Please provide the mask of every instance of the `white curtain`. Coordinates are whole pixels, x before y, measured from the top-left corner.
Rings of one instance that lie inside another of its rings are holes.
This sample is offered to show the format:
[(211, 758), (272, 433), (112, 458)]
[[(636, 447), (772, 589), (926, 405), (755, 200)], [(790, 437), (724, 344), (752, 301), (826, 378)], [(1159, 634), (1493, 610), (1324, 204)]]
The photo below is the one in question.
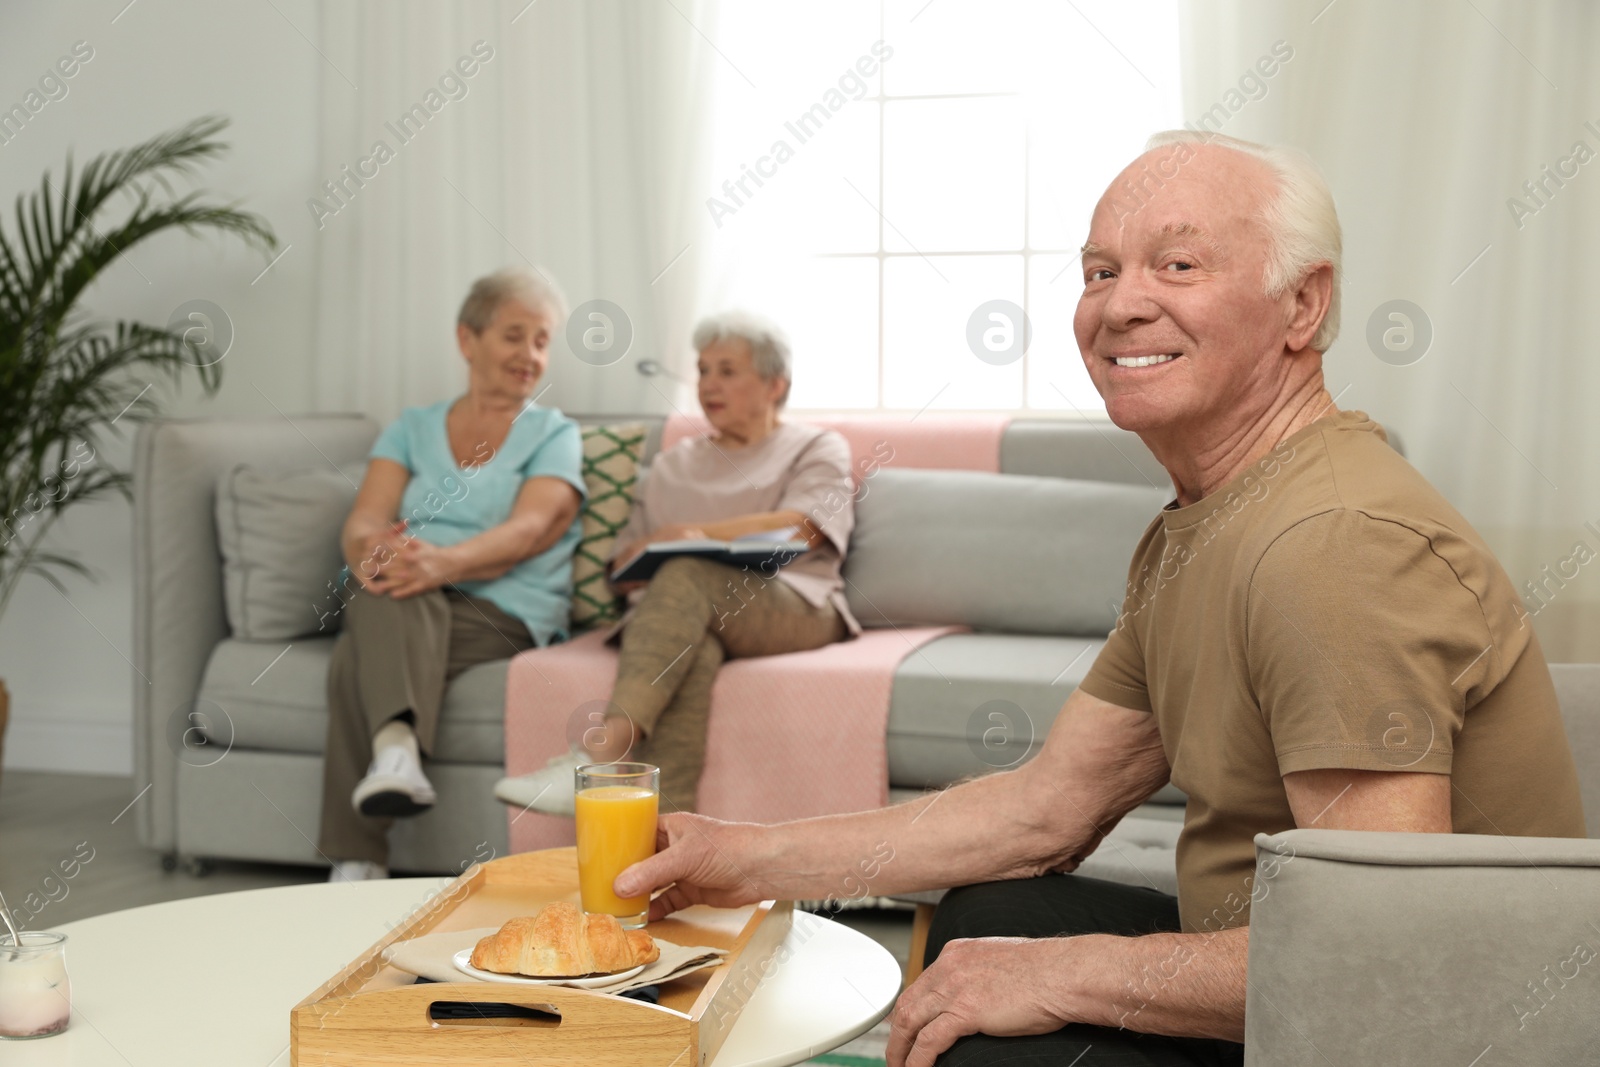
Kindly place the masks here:
[[(1593, 235), (1600, 231), (1600, 69), (1591, 56), (1600, 35), (1600, 8), (1566, 0), (1530, 4), (1511, 0), (1305, 0), (1188, 0), (1182, 12), (1185, 111), (1192, 123), (1210, 111), (1225, 134), (1303, 147), (1323, 166), (1341, 213), (1345, 244), (1342, 333), (1325, 360), (1329, 385), (1342, 407), (1363, 409), (1399, 432), (1413, 462), (1491, 543), (1521, 594), (1529, 580), (1543, 584), (1533, 622), (1551, 660), (1600, 660), (1600, 558), (1586, 565), (1573, 559), (1579, 541), (1600, 554), (1600, 496), (1600, 455), (1595, 432), (1600, 363), (1595, 356)], [(1413, 364), (1401, 352), (1380, 360), (1366, 339), (1369, 316), (1395, 298), (1423, 308), (1433, 330), (1431, 349)], [(1294, 51), (1259, 91), (1240, 80), (1280, 40)], [(1544, 183), (1536, 199), (1523, 183)]]
[[(407, 405), (430, 403), (458, 393), (466, 380), (454, 338), (455, 314), (472, 279), (503, 265), (539, 265), (564, 289), (573, 308), (598, 298), (620, 306), (632, 326), (632, 347), (613, 364), (579, 360), (558, 335), (541, 403), (574, 412), (667, 412), (675, 399), (673, 379), (640, 375), (640, 361), (657, 361), (682, 379), (690, 358), (688, 335), (699, 297), (710, 63), (718, 61), (705, 39), (714, 32), (715, 0), (528, 0), (388, 3), (328, 0), (321, 7), (321, 48), (325, 56), (317, 181), (337, 184), (306, 209), (318, 217), (315, 402), (321, 410), (356, 410), (386, 421)], [(400, 123), (417, 104), (426, 120)], [(380, 162), (379, 140), (393, 155)]]

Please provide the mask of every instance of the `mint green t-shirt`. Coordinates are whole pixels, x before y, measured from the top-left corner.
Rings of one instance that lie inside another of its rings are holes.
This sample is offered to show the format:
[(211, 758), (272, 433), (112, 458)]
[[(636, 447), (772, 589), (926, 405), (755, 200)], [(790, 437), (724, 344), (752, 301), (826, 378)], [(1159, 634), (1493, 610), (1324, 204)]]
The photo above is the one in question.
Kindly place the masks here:
[[(458, 544), (507, 520), (525, 480), (536, 477), (556, 477), (576, 487), (581, 499), (586, 496), (582, 473), (582, 440), (578, 424), (557, 410), (530, 405), (517, 417), (498, 451), (481, 444), (473, 458), (475, 466), (461, 467), (454, 461), (445, 420), (453, 399), (428, 406), (408, 408), (378, 436), (369, 456), (399, 463), (411, 472), (397, 517), (407, 521), (409, 534), (440, 547)], [(499, 578), (458, 582), (454, 587), (465, 593), (488, 599), (510, 615), (523, 621), (539, 646), (567, 640), (572, 586), (572, 559), (581, 537), (581, 520), (576, 516), (562, 537), (549, 549), (520, 563)]]

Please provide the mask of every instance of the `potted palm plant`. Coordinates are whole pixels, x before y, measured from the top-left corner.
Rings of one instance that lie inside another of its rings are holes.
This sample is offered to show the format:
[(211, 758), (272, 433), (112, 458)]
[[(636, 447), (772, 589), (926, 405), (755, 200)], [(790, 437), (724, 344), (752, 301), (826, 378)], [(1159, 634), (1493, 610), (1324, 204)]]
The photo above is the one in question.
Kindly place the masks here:
[[(80, 297), (100, 273), (141, 240), (176, 227), (193, 234), (208, 229), (227, 232), (268, 253), (277, 243), (264, 218), (203, 200), (201, 192), (177, 193), (169, 179), (190, 174), (228, 149), (216, 136), (228, 120), (210, 115), (128, 149), (98, 155), (75, 176), (70, 152), (59, 185), (46, 171), (38, 191), (17, 197), (14, 234), (0, 221), (0, 615), (4, 612), (24, 574), (37, 574), (65, 595), (62, 574), (91, 575), (80, 560), (44, 547), (50, 528), (71, 505), (113, 493), (130, 496), (130, 475), (106, 463), (100, 445), (113, 423), (150, 417), (157, 408), (143, 390), (157, 375), (178, 381), (192, 369), (208, 395), (220, 385), (220, 366), (199, 351), (204, 338), (135, 321), (102, 322), (80, 307)], [(0, 754), (9, 715), (9, 696), (0, 679)], [(124, 193), (133, 206), (124, 216), (111, 201)]]

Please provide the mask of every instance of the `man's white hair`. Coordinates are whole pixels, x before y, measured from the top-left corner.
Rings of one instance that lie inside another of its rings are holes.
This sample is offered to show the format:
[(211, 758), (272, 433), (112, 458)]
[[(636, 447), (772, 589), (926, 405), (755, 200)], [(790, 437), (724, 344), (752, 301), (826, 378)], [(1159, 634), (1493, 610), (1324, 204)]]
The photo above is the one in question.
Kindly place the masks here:
[[(782, 330), (769, 320), (744, 311), (733, 310), (712, 315), (702, 319), (693, 330), (692, 343), (697, 352), (702, 352), (710, 345), (722, 340), (742, 340), (748, 344), (756, 372), (763, 381), (783, 380), (786, 384), (792, 381), (790, 344)], [(780, 408), (787, 402), (789, 390), (787, 384), (777, 403)]]
[(1331, 193), (1319, 168), (1309, 155), (1295, 148), (1270, 146), (1205, 131), (1169, 130), (1151, 136), (1145, 150), (1180, 144), (1214, 146), (1241, 152), (1263, 161), (1275, 176), (1277, 194), (1265, 204), (1259, 216), (1271, 237), (1263, 280), (1267, 296), (1277, 299), (1299, 283), (1313, 266), (1326, 261), (1333, 267), (1329, 308), (1309, 346), (1325, 354), (1339, 333), (1342, 244), (1341, 229)]

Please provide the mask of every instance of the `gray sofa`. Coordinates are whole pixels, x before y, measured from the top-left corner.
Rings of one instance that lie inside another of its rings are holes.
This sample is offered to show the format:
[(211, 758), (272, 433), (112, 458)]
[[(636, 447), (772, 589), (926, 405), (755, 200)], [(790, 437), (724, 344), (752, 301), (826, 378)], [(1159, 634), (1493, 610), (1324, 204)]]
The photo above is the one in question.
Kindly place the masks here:
[[(217, 480), (242, 463), (268, 472), (343, 465), (362, 460), (379, 427), (361, 416), (324, 415), (270, 420), (166, 420), (140, 427), (135, 456), (135, 788), (151, 792), (134, 810), (141, 840), (173, 863), (189, 859), (200, 872), (211, 857), (325, 865), (315, 846), (321, 799), (321, 755), (326, 725), (324, 680), (332, 636), (267, 642), (238, 640), (228, 630), (215, 510)], [(893, 800), (1019, 761), (1038, 748), (1064, 699), (1089, 667), (1113, 619), (1137, 531), (1124, 519), (1108, 552), (1115, 561), (1078, 574), (1081, 624), (1064, 633), (1015, 633), (996, 626), (938, 639), (904, 661), (895, 676), (888, 726), (888, 768)], [(391, 867), (406, 872), (455, 872), (471, 860), (507, 851), (507, 811), (490, 793), (502, 770), (505, 661), (475, 667), (454, 681), (447, 692), (434, 757), (426, 767), (440, 798), (428, 815), (398, 822), (391, 835)], [(1024, 490), (1034, 477), (1144, 487), (1154, 502), (1169, 486), (1166, 476), (1136, 437), (1102, 423), (1038, 419), (1012, 421), (1002, 438), (1000, 467)], [(1119, 829), (1091, 862), (1095, 873), (1173, 890), (1172, 851), (1182, 813), (1182, 795), (1168, 788)], [(609, 416), (587, 422), (650, 422), (646, 462), (659, 440), (660, 420)], [(1081, 516), (1081, 534), (1104, 543), (1092, 510)], [(886, 485), (870, 506), (884, 512), (893, 496)], [(1038, 587), (1039, 575), (1013, 575), (1008, 580)], [(1009, 748), (988, 745), (997, 723)], [(859, 584), (870, 587), (872, 575), (858, 571)]]

